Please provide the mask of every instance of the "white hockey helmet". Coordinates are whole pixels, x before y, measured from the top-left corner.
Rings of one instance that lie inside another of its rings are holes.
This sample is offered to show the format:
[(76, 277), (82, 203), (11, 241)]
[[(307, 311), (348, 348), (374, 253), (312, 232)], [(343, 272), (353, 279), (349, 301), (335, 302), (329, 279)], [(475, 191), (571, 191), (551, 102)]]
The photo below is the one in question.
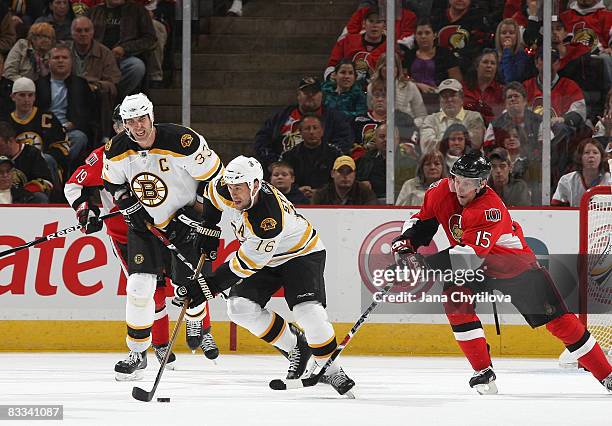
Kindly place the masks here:
[(142, 93), (138, 93), (138, 94), (126, 96), (120, 106), (120, 111), (119, 111), (121, 118), (124, 122), (129, 119), (139, 117), (148, 114), (152, 124), (154, 120), (153, 109), (153, 105), (147, 96)]
[(239, 156), (228, 163), (223, 173), (223, 178), (226, 184), (234, 184), (247, 183), (248, 186), (251, 192), (251, 197), (254, 197), (258, 191), (254, 191), (254, 183), (257, 179), (261, 185), (263, 178), (263, 169), (260, 163), (253, 157)]

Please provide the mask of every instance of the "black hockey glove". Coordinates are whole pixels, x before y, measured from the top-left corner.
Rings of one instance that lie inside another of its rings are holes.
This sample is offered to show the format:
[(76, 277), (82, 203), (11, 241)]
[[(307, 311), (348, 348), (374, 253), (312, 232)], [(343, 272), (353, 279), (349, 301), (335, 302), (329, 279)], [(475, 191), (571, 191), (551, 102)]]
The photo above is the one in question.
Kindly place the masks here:
[(411, 254), (416, 253), (416, 250), (413, 246), (411, 240), (402, 234), (394, 239), (391, 246), (394, 256), (396, 263), (400, 266), (405, 266), (405, 258)]
[(220, 240), (221, 230), (217, 225), (204, 222), (193, 230), (195, 231), (193, 244), (197, 253), (201, 254), (205, 254), (208, 260), (215, 260), (217, 257), (217, 252)]
[(99, 218), (100, 214), (99, 208), (95, 205), (87, 201), (83, 201), (76, 209), (76, 214), (78, 221), (83, 227), (81, 228), (81, 232), (88, 234), (94, 233), (99, 231), (102, 229), (103, 223)]
[(186, 284), (175, 287), (175, 297), (172, 301), (173, 304), (177, 306), (182, 306), (186, 298), (190, 298), (189, 308), (194, 308), (209, 300), (213, 299), (220, 291), (211, 280), (208, 280), (201, 275), (196, 279), (189, 280)]
[(125, 195), (124, 197), (117, 200), (115, 202), (119, 208), (125, 220), (129, 227), (138, 232), (146, 232), (148, 229), (147, 224), (153, 224), (153, 219), (139, 201), (137, 197), (133, 195)]

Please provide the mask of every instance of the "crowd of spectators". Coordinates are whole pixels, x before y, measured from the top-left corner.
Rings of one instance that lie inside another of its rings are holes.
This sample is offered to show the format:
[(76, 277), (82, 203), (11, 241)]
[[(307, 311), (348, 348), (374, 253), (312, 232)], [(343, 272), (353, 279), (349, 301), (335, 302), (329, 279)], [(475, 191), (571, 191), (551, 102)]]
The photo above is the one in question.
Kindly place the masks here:
[[(395, 45), (395, 109), (387, 111), (386, 74), (386, 22), (377, 0), (355, 1), (356, 8), (330, 52), (327, 64), (320, 76), (304, 77), (297, 90), (298, 105), (290, 106), (267, 121), (257, 135), (255, 145), (256, 156), (266, 166), (283, 159), (293, 167), (291, 178), (297, 188), (311, 203), (364, 204), (373, 202), (364, 190), (371, 190), (379, 204), (419, 205), (427, 186), (445, 176), (458, 157), (476, 149), (491, 158), (493, 170), (489, 184), (509, 206), (541, 206), (543, 145), (543, 101), (544, 51), (549, 48), (551, 55), (551, 186), (551, 204), (575, 206), (579, 196), (591, 186), (610, 183), (607, 159), (611, 152), (612, 116), (612, 5), (601, 0), (553, 0), (552, 46), (543, 46), (543, 19), (542, 2), (538, 0), (396, 0)], [(395, 135), (395, 200), (386, 199), (386, 135), (389, 130)], [(302, 121), (311, 122), (314, 115), (319, 115), (322, 136), (314, 149), (305, 143), (310, 126), (303, 126)], [(395, 129), (386, 129), (387, 114), (394, 114)], [(341, 168), (333, 164), (334, 158), (344, 158)]]
[[(10, 168), (14, 187), (21, 191), (1, 193), (3, 202), (11, 198), (13, 202), (64, 203), (63, 184), (89, 153), (113, 136), (112, 115), (114, 107), (127, 95), (166, 85), (171, 76), (165, 75), (165, 47), (173, 33), (175, 0), (31, 0), (24, 2), (0, 0), (0, 155), (9, 159), (2, 162), (2, 170)], [(23, 196), (22, 190), (33, 196)]]

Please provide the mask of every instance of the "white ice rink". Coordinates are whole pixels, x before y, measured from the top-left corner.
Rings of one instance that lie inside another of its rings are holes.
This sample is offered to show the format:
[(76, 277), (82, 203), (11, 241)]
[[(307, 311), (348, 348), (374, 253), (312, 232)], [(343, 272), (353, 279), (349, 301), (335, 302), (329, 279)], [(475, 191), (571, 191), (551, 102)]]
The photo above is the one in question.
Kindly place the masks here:
[[(290, 391), (273, 391), (268, 388), (268, 380), (282, 376), (287, 362), (279, 356), (221, 355), (216, 366), (201, 355), (179, 353), (176, 371), (166, 371), (153, 401), (145, 403), (134, 400), (130, 395), (134, 384), (150, 390), (159, 365), (151, 353), (144, 381), (116, 383), (112, 365), (125, 354), (55, 353), (2, 353), (0, 357), (0, 404), (64, 404), (64, 420), (61, 424), (86, 425), (160, 425), (171, 426), (183, 424), (212, 426), (291, 425), (385, 426), (390, 425), (556, 425), (610, 425), (612, 417), (612, 396), (585, 371), (559, 369), (554, 359), (495, 359), (494, 363), (500, 395), (478, 396), (466, 384), (472, 372), (463, 358), (343, 357), (342, 362), (345, 370), (356, 382), (355, 392), (357, 399), (350, 400), (336, 394), (330, 386), (318, 385), (312, 388)], [(157, 403), (155, 397), (171, 397), (171, 403)], [(19, 421), (20, 425), (46, 423)]]

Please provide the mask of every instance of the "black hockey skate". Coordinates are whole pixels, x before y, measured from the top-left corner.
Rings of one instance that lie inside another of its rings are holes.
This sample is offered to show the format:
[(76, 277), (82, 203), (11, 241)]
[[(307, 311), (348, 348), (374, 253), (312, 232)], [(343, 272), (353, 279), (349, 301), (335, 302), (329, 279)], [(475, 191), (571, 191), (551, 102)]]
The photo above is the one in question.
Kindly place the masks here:
[(219, 355), (219, 350), (215, 341), (210, 331), (210, 327), (204, 330), (202, 341), (200, 346), (203, 351), (206, 358), (212, 360), (216, 359)]
[(354, 399), (354, 395), (349, 391), (355, 386), (355, 382), (352, 379), (348, 377), (342, 368), (338, 368), (340, 369), (335, 373), (324, 375), (319, 379), (319, 383), (329, 384), (341, 395), (345, 395), (345, 394), (349, 397)]
[(470, 387), (475, 388), (479, 394), (497, 394), (498, 390), (495, 383), (496, 376), (491, 367), (488, 367), (484, 369), (479, 371), (475, 371), (472, 377), (469, 381)]
[(141, 380), (143, 377), (143, 372), (147, 365), (147, 360), (146, 351), (140, 352), (130, 351), (127, 358), (116, 363), (115, 368), (116, 375), (115, 377), (117, 381), (124, 381)]
[(203, 337), (202, 320), (192, 321), (188, 319), (186, 321), (186, 343), (193, 353), (199, 348), (202, 343)]
[(601, 383), (611, 394), (612, 392), (612, 374), (611, 374), (601, 381)]
[[(168, 348), (168, 344), (163, 345), (153, 345), (154, 352), (157, 359), (160, 364), (162, 363), (164, 358), (166, 355)], [(176, 358), (175, 353), (171, 352), (165, 367), (166, 369), (173, 370), (175, 369), (175, 364)]]
[(304, 373), (308, 364), (308, 362), (312, 355), (312, 351), (307, 342), (304, 333), (299, 328), (292, 324), (288, 324), (292, 333), (296, 335), (297, 341), (296, 345), (288, 354), (282, 353), (286, 356), (290, 363), (286, 379), (299, 379)]

